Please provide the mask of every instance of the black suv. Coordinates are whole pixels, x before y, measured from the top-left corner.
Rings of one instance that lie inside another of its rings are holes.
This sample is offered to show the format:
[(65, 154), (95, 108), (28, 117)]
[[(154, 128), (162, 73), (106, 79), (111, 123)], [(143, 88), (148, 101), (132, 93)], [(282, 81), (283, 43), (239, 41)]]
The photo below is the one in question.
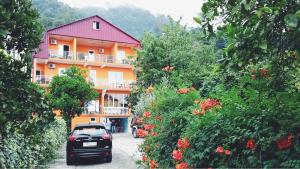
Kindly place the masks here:
[(67, 160), (67, 165), (71, 165), (72, 164), (79, 158), (105, 158), (107, 162), (111, 162), (112, 160), (112, 137), (110, 133), (106, 130), (104, 125), (102, 124), (97, 124), (93, 123), (95, 124), (85, 124), (77, 125), (71, 133), (68, 139), (67, 144), (66, 152)]

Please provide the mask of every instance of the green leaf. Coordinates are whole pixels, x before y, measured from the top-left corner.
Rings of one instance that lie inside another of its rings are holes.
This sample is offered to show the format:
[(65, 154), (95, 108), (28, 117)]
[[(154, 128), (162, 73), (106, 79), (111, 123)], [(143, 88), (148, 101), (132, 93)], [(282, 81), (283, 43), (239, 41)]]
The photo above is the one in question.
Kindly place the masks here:
[(262, 41), (259, 45), (260, 48), (264, 50), (268, 49), (267, 48), (267, 42), (266, 41)]
[(292, 14), (289, 14), (285, 16), (284, 19), (284, 20), (288, 27), (292, 28), (296, 28), (298, 24), (298, 19), (296, 15)]
[(261, 7), (261, 11), (269, 14), (273, 14), (271, 13), (273, 12), (271, 8), (267, 7), (263, 7), (262, 9)]
[(198, 17), (193, 17), (193, 20), (198, 23), (201, 24), (201, 19)]
[(300, 10), (295, 13), (295, 14), (298, 18), (299, 20), (300, 18)]

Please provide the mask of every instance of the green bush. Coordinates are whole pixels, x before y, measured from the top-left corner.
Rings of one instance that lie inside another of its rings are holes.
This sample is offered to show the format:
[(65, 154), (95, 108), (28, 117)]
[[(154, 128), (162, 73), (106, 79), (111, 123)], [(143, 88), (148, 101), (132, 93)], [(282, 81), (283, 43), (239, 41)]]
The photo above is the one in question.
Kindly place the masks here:
[(13, 123), (9, 123), (7, 126), (7, 135), (4, 139), (0, 141), (0, 168), (6, 169), (7, 168), (13, 169), (16, 168), (41, 168), (43, 164), (56, 156), (56, 151), (65, 140), (66, 138), (66, 125), (63, 119), (57, 119), (49, 124), (44, 129), (39, 132), (29, 133), (25, 133), (22, 129), (21, 131), (22, 126), (30, 124), (38, 124), (41, 119), (37, 117), (32, 120), (17, 124)]

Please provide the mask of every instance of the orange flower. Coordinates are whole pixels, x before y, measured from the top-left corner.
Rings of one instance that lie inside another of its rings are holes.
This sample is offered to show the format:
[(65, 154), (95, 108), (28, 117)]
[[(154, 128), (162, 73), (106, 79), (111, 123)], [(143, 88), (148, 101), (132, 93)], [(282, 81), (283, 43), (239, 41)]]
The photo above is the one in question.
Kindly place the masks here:
[(220, 103), (218, 100), (214, 99), (207, 99), (203, 101), (202, 101), (200, 106), (202, 111), (201, 114), (205, 114), (205, 111), (210, 109), (221, 104)]
[(225, 150), (224, 154), (225, 152), (225, 155), (230, 155), (231, 153), (231, 151), (229, 150)]
[(186, 94), (190, 91), (189, 90), (188, 88), (181, 88), (183, 89), (178, 89), (177, 92), (179, 94)]
[(173, 70), (175, 68), (171, 66), (167, 66), (161, 69), (164, 71), (169, 72)]
[(150, 131), (155, 127), (154, 124), (145, 124), (144, 127), (145, 130)]
[(187, 163), (186, 162), (182, 162), (176, 165), (176, 169), (188, 169), (189, 168)]
[(146, 155), (142, 155), (142, 161), (146, 162), (147, 160), (148, 162), (148, 159)]
[(143, 116), (147, 118), (150, 118), (151, 116), (151, 112), (144, 112)]
[(158, 165), (155, 160), (151, 160), (149, 164), (150, 169), (158, 168)]
[(224, 149), (222, 146), (218, 146), (216, 150), (215, 149), (216, 153), (222, 154), (223, 153), (224, 153), (225, 150)]
[(182, 159), (182, 153), (178, 150), (174, 150), (172, 153), (173, 160), (174, 159), (178, 161), (181, 161)]
[(249, 139), (247, 142), (246, 147), (247, 148), (251, 150), (255, 149), (256, 146), (254, 140), (253, 139)]

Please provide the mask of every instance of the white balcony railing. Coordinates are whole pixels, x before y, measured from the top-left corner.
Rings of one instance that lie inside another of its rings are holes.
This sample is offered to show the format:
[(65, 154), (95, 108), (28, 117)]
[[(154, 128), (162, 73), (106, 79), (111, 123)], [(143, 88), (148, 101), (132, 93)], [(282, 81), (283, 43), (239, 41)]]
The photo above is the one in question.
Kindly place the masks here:
[(72, 59), (73, 55), (74, 54), (70, 51), (66, 51), (60, 52), (57, 50), (49, 50), (49, 52), (50, 58), (54, 58), (65, 59)]
[(103, 107), (102, 112), (103, 110), (102, 114), (117, 115), (125, 115), (129, 114), (128, 108), (126, 107)]
[(88, 110), (90, 109), (88, 107), (84, 107), (83, 110), (82, 114), (84, 115), (95, 114), (100, 114), (100, 110), (99, 109), (95, 109), (95, 111)]
[(128, 59), (117, 60), (115, 56), (107, 55), (99, 54), (101, 55), (87, 53), (83, 52), (78, 52), (76, 53), (76, 57), (72, 57), (74, 56), (72, 52), (70, 51), (59, 52), (58, 50), (49, 50), (50, 59), (51, 58), (66, 59), (73, 60), (89, 62), (95, 62), (106, 63), (125, 64), (129, 64), (132, 62)]
[(90, 79), (90, 82), (96, 86), (96, 87), (99, 86), (107, 88), (114, 88), (125, 89), (133, 87), (135, 83), (133, 80), (129, 80), (117, 81), (108, 81), (107, 79), (103, 79), (97, 78), (96, 80)]
[(37, 84), (49, 84), (51, 82), (52, 78), (52, 76), (38, 75), (36, 75), (35, 80)]

